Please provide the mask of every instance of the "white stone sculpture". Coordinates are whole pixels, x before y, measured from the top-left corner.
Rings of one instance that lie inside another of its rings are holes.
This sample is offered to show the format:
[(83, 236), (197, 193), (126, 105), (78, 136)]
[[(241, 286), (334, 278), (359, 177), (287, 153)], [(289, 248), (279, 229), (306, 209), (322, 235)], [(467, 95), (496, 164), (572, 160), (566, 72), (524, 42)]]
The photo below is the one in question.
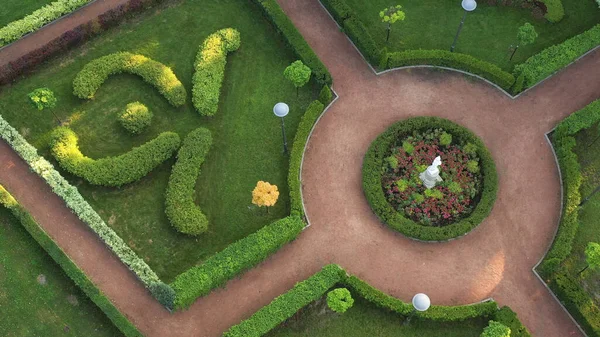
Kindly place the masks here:
[(443, 180), (439, 175), (440, 171), (438, 167), (442, 164), (440, 156), (437, 156), (432, 163), (424, 172), (420, 173), (419, 177), (422, 181), (425, 186), (429, 189), (433, 188), (437, 182), (442, 182)]

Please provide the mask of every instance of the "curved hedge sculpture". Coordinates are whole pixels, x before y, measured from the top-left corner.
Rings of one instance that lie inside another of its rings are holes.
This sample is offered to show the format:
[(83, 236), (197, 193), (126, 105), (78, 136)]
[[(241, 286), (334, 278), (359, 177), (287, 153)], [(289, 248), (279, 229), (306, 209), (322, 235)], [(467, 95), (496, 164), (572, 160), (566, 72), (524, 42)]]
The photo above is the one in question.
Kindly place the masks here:
[(96, 160), (83, 155), (78, 147), (78, 137), (72, 130), (66, 127), (59, 127), (53, 131), (50, 143), (51, 152), (61, 167), (70, 173), (84, 179), (94, 185), (111, 186), (119, 186), (136, 181), (142, 178), (160, 164), (172, 156), (180, 145), (180, 138), (176, 133), (170, 132), (162, 133), (154, 139), (117, 157), (108, 157)]
[(227, 53), (237, 50), (240, 45), (240, 35), (237, 30), (230, 28), (226, 28), (218, 31), (208, 36), (204, 41), (194, 63), (195, 72), (193, 76), (192, 101), (195, 108), (202, 116), (213, 116), (217, 112), (221, 86), (223, 81), (225, 69)]
[(87, 99), (93, 98), (96, 92), (99, 88), (110, 75), (125, 73), (133, 74), (142, 77), (144, 81), (154, 86), (169, 102), (172, 106), (179, 107), (185, 103), (187, 94), (185, 89), (182, 84), (170, 68), (161, 63), (142, 55), (125, 52), (118, 52), (101, 57), (90, 62), (77, 74), (73, 82), (73, 92), (78, 98)]
[[(491, 155), (481, 140), (474, 134), (465, 128), (445, 119), (434, 117), (416, 117), (400, 121), (392, 125), (373, 142), (365, 155), (362, 172), (363, 176), (363, 186), (366, 197), (371, 207), (381, 220), (392, 228), (409, 237), (425, 241), (444, 241), (464, 235), (469, 232), (485, 219), (492, 209), (497, 193), (497, 175), (495, 165)], [(481, 197), (473, 212), (467, 217), (452, 224), (441, 227), (431, 227), (418, 224), (407, 218), (401, 213), (395, 210), (388, 202), (381, 187), (381, 169), (383, 161), (392, 143), (398, 139), (416, 130), (425, 130), (432, 128), (442, 128), (455, 137), (465, 142), (470, 142), (476, 145), (483, 177)]]
[(206, 231), (208, 227), (208, 221), (206, 217), (194, 202), (194, 188), (198, 177), (200, 173), (200, 167), (204, 161), (212, 143), (212, 139), (210, 131), (204, 128), (198, 128), (189, 133), (185, 139), (177, 155), (177, 161), (173, 167), (171, 173), (166, 191), (165, 210), (167, 216), (172, 225), (180, 232), (191, 235), (199, 235)]

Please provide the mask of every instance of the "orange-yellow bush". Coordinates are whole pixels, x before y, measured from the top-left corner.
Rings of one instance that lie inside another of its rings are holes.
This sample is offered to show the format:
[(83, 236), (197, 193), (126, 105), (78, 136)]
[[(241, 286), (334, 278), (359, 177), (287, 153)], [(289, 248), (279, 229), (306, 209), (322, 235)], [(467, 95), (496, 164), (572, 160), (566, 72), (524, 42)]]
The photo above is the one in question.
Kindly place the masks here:
[(279, 193), (277, 186), (263, 181), (259, 181), (256, 186), (252, 193), (252, 203), (260, 207), (264, 206), (269, 207), (275, 205), (278, 199)]

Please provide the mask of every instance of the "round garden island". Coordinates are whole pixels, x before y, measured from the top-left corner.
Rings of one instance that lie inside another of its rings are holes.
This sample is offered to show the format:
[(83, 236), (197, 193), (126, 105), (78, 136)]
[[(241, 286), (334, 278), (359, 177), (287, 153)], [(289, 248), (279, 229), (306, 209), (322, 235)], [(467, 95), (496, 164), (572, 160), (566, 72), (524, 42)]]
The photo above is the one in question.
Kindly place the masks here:
[(368, 201), (375, 214), (387, 225), (408, 237), (423, 241), (446, 241), (467, 234), (486, 218), (493, 206), (497, 191), (497, 175), (495, 165), (491, 155), (481, 140), (473, 133), (464, 127), (445, 119), (434, 117), (415, 117), (396, 122), (373, 141), (365, 156), (363, 166), (363, 187)]

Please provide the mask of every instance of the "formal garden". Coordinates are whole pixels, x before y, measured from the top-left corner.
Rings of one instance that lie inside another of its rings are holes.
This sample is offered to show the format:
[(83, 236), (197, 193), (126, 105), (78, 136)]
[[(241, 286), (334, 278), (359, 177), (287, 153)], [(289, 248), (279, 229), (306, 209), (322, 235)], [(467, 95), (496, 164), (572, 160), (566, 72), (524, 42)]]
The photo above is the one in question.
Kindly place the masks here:
[[(172, 316), (185, 312), (200, 298), (238, 278), (299, 237), (309, 224), (303, 201), (301, 173), (305, 150), (315, 124), (336, 96), (332, 76), (276, 0), (132, 1), (108, 15), (65, 34), (55, 47), (0, 66), (1, 82), (11, 82), (0, 87), (0, 136), (101, 241)], [(325, 0), (319, 1), (376, 71), (416, 65), (447, 67), (483, 77), (515, 96), (570, 64), (599, 44), (598, 5), (593, 0), (481, 1), (473, 11), (451, 0), (393, 4), (383, 1)], [(362, 189), (374, 215), (391, 230), (418, 241), (443, 242), (467, 236), (490, 215), (499, 189), (495, 160), (479, 136), (463, 125), (439, 117), (414, 117), (394, 122), (370, 144), (362, 163)], [(514, 311), (491, 300), (468, 305), (446, 306), (404, 302), (374, 287), (336, 264), (328, 264), (225, 332), (222, 336), (443, 336), (521, 337), (532, 336)], [(0, 289), (0, 307), (8, 308), (0, 324), (0, 336), (60, 335), (142, 336), (132, 318), (95, 284), (24, 206), (0, 184)], [(550, 135), (563, 177), (563, 210), (556, 239), (537, 271), (589, 337), (600, 334), (600, 231), (596, 230), (600, 208), (600, 106), (596, 101), (562, 121)], [(9, 1), (0, 15), (0, 46), (5, 48), (58, 19), (95, 1)], [(464, 22), (456, 33), (462, 14)]]

